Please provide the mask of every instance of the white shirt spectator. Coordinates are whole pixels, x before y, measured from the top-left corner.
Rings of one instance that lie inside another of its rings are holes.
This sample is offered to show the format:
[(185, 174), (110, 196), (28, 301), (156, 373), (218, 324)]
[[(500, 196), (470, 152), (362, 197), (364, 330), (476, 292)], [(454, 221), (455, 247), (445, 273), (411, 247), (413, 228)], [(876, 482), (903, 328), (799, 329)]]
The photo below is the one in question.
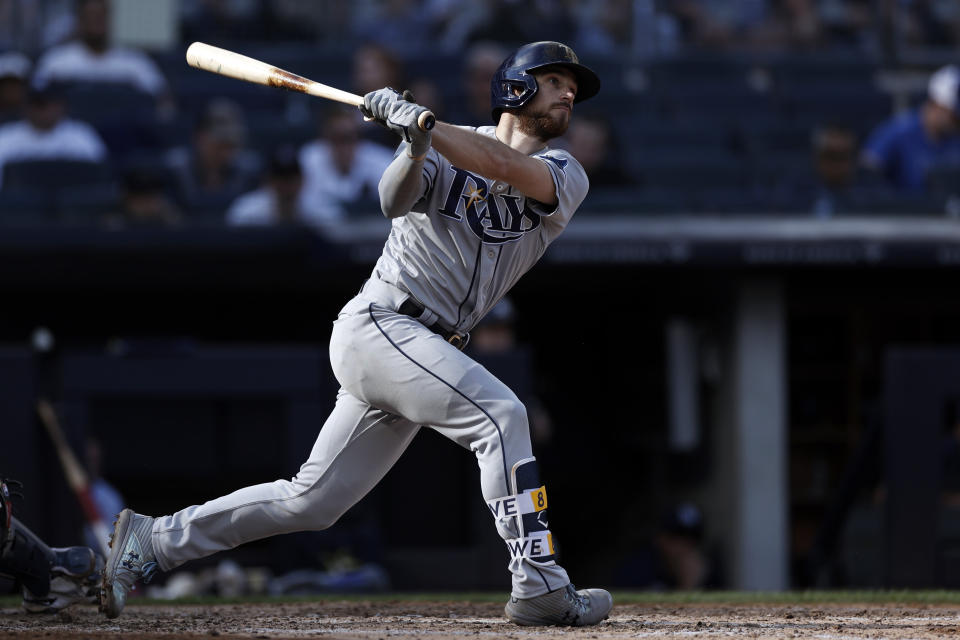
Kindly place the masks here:
[(340, 173), (334, 164), (329, 141), (317, 140), (304, 145), (300, 151), (299, 158), (304, 178), (304, 189), (308, 203), (315, 209), (322, 209), (331, 205), (331, 199), (341, 203), (355, 202), (366, 196), (370, 198), (377, 198), (380, 178), (393, 159), (393, 153), (388, 149), (370, 141), (358, 141), (350, 171), (345, 175)]
[(35, 160), (76, 160), (96, 162), (104, 161), (107, 156), (106, 147), (94, 129), (86, 123), (65, 119), (48, 131), (38, 130), (25, 121), (14, 122), (0, 127), (0, 188), (2, 188), (2, 174), (4, 165), (11, 162)]
[[(227, 224), (234, 226), (252, 225), (261, 226), (273, 225), (281, 223), (276, 193), (268, 187), (263, 187), (238, 197), (231, 205), (226, 214)], [(302, 189), (297, 203), (296, 222), (321, 230), (326, 226), (341, 219), (344, 213), (335, 203), (329, 202), (320, 208), (308, 202)]]
[(167, 89), (166, 80), (155, 63), (145, 53), (125, 47), (111, 47), (101, 54), (96, 53), (79, 41), (74, 41), (52, 48), (38, 60), (33, 82), (35, 86), (42, 88), (56, 82), (99, 82), (128, 84), (137, 89), (155, 96), (165, 93)]

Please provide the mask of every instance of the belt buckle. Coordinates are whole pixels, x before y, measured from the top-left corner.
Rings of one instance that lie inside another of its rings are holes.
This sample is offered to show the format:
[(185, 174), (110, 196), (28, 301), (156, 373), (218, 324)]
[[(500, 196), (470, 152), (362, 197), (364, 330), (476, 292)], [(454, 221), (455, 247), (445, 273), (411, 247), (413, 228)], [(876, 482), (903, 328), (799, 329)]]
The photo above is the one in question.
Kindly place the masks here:
[(466, 346), (466, 342), (465, 337), (455, 333), (446, 339), (450, 344), (459, 350), (462, 350)]

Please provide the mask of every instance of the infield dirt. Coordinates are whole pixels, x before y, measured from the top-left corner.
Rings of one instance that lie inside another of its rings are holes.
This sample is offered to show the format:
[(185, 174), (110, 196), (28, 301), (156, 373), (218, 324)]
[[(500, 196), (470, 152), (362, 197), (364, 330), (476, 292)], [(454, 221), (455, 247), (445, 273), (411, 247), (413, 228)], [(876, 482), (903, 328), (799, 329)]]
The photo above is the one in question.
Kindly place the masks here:
[(0, 609), (0, 638), (54, 639), (121, 638), (146, 639), (215, 638), (222, 640), (241, 638), (277, 639), (321, 637), (331, 639), (429, 638), (433, 640), (491, 638), (717, 638), (721, 637), (768, 638), (812, 638), (832, 640), (851, 638), (960, 638), (960, 605), (921, 605), (835, 604), (811, 605), (691, 604), (627, 604), (615, 606), (611, 618), (598, 626), (579, 629), (517, 627), (504, 620), (501, 604), (452, 602), (356, 601), (329, 601), (288, 603), (196, 605), (130, 605), (117, 620), (107, 620), (92, 606), (77, 606), (55, 615), (29, 615), (15, 608)]

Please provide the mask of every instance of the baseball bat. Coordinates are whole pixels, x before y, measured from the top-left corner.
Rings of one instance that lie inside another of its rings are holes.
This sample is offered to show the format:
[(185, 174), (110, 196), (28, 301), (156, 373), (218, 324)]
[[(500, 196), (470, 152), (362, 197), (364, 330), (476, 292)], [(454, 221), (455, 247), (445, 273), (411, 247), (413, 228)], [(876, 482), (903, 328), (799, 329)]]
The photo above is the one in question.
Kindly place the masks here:
[(108, 540), (110, 533), (93, 502), (88, 475), (80, 464), (66, 440), (55, 411), (49, 401), (40, 398), (37, 403), (37, 410), (42, 422), (54, 445), (68, 483), (78, 500), (88, 523), (89, 523), (105, 557), (109, 555)]
[[(336, 101), (354, 106), (360, 106), (365, 103), (362, 96), (344, 91), (278, 68), (263, 61), (200, 42), (193, 42), (186, 51), (186, 61), (192, 67), (244, 81), (266, 86), (282, 88), (307, 94), (312, 96)], [(435, 118), (432, 112), (426, 111), (418, 117), (418, 127), (424, 131), (432, 129), (435, 123)]]

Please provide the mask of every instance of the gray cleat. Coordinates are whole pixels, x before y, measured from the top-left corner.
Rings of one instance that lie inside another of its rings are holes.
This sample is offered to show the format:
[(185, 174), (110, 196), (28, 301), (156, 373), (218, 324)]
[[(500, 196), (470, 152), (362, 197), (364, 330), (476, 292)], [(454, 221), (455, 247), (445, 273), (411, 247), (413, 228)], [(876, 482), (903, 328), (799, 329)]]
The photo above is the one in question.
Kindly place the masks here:
[(108, 618), (116, 618), (124, 608), (128, 593), (133, 590), (138, 578), (148, 583), (157, 568), (151, 537), (153, 518), (136, 514), (131, 509), (124, 509), (118, 516), (110, 543), (110, 552), (104, 569), (100, 600), (100, 611), (105, 613)]
[(613, 604), (611, 595), (607, 591), (600, 589), (586, 589), (578, 591), (569, 583), (565, 588), (529, 599), (519, 599), (512, 596), (505, 607), (506, 617), (518, 625), (533, 626), (559, 625), (564, 626), (587, 626), (597, 624), (608, 617)]

